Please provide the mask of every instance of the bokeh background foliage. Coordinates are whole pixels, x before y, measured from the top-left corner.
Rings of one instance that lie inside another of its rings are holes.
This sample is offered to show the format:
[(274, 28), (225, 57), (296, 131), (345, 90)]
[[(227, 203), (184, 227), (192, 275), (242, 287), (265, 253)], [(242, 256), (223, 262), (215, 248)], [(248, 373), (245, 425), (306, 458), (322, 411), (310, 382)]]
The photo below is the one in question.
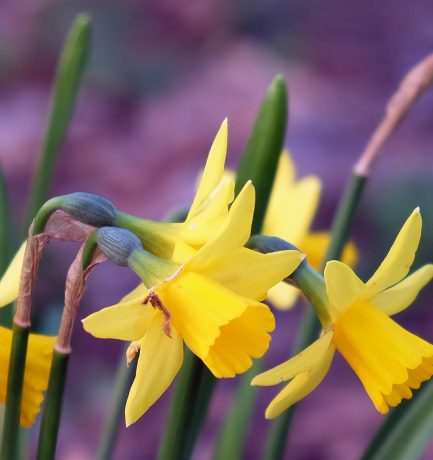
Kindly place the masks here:
[[(128, 212), (160, 219), (168, 210), (187, 204), (193, 194), (193, 184), (220, 121), (228, 115), (230, 124), (229, 160), (235, 168), (267, 86), (277, 72), (284, 74), (290, 90), (290, 117), (287, 141), (302, 174), (319, 174), (325, 185), (316, 228), (328, 226), (349, 170), (382, 112), (386, 100), (406, 70), (429, 51), (433, 33), (429, 24), (433, 8), (430, 1), (417, 1), (409, 14), (404, 1), (365, 2), (354, 5), (332, 0), (324, 6), (310, 2), (257, 1), (249, 2), (190, 1), (187, 7), (166, 2), (93, 2), (91, 6), (75, 2), (41, 1), (32, 6), (6, 1), (0, 7), (0, 155), (16, 229), (25, 222), (32, 176), (43, 142), (55, 65), (67, 28), (84, 5), (94, 23), (94, 42), (81, 96), (57, 165), (50, 195), (82, 190), (105, 194)], [(362, 250), (360, 273), (365, 275), (380, 260), (403, 220), (414, 207), (420, 204), (427, 230), (433, 224), (431, 141), (433, 96), (428, 93), (395, 138), (388, 145), (362, 203), (354, 234)], [(357, 380), (340, 360), (320, 388), (300, 405), (288, 450), (294, 458), (348, 459), (358, 457), (383, 419), (372, 409)], [(95, 341), (76, 328), (65, 410), (70, 414), (60, 429), (59, 458), (93, 458), (112, 389), (112, 377), (120, 350), (119, 344)], [(77, 247), (54, 244), (44, 259), (36, 303), (45, 332), (55, 331), (62, 302), (64, 275)], [(167, 409), (168, 395), (134, 426), (121, 432), (115, 458), (154, 458), (155, 452), (142, 447), (157, 445)], [(91, 281), (80, 317), (113, 302), (136, 283), (134, 278), (120, 269), (109, 266), (100, 268)], [(195, 456), (200, 459), (209, 454), (234, 390), (233, 381), (219, 385)], [(279, 325), (269, 354), (269, 365), (285, 358), (302, 312), (298, 310), (278, 316)], [(431, 288), (427, 288), (409, 314), (401, 314), (403, 323), (431, 341)], [(261, 415), (273, 391), (263, 390), (247, 444), (246, 458), (259, 458), (268, 424)], [(425, 231), (417, 263), (432, 260), (432, 233)], [(11, 234), (2, 254), (10, 254), (16, 234), (3, 227), (0, 231)], [(78, 379), (87, 385), (73, 385)], [(430, 447), (424, 457), (433, 455)]]

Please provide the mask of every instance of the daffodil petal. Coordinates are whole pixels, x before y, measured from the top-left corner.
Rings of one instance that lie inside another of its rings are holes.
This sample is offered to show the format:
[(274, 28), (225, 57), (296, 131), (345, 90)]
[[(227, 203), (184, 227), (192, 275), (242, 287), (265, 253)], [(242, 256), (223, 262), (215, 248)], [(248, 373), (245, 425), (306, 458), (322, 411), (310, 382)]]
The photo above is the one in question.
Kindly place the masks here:
[(371, 299), (372, 303), (390, 316), (399, 313), (413, 303), (420, 291), (433, 277), (433, 264), (428, 264), (419, 269), (399, 283), (388, 289), (379, 293)]
[(181, 334), (189, 348), (199, 357), (206, 356), (210, 348), (220, 333), (220, 328), (224, 325), (229, 323), (233, 318), (241, 316), (249, 304), (255, 302), (236, 295), (220, 284), (200, 274), (192, 272), (184, 272), (170, 282), (158, 286), (155, 291), (165, 306), (169, 308), (173, 325)]
[[(47, 388), (55, 337), (51, 337), (35, 334), (30, 334), (29, 339), (25, 371), (24, 378), (20, 420), (20, 425), (28, 429), (33, 424), (40, 409), (41, 404), (43, 400), (44, 392)], [(12, 340), (12, 330), (0, 326), (0, 404), (5, 404), (9, 362), (9, 358)]]
[(227, 146), (228, 132), (228, 124), (226, 118), (223, 122), (219, 130), (211, 147), (203, 173), (194, 199), (187, 217), (187, 221), (199, 212), (202, 204), (215, 187), (217, 186), (223, 176)]
[(18, 296), (20, 279), (26, 245), (26, 241), (20, 247), (6, 271), (4, 275), (0, 281), (0, 307), (3, 307), (7, 305), (16, 300)]
[(263, 300), (266, 296), (268, 289), (275, 285), (283, 279), (289, 276), (298, 266), (304, 258), (304, 255), (298, 251), (292, 250), (263, 254), (257, 252), (249, 249), (244, 248), (227, 257), (218, 263), (203, 271), (206, 275), (222, 284), (234, 292), (240, 295), (258, 300)]
[(194, 247), (199, 247), (205, 243), (215, 231), (219, 224), (227, 217), (229, 204), (233, 201), (234, 195), (234, 181), (231, 179), (223, 178), (218, 185), (210, 194), (203, 204), (203, 210), (199, 212), (193, 217), (186, 221), (181, 234), (183, 240)]
[(183, 360), (183, 342), (179, 333), (173, 327), (171, 331), (171, 338), (164, 334), (161, 329), (163, 322), (163, 318), (160, 311), (154, 311), (152, 320), (146, 333), (140, 341), (140, 351), (135, 378), (130, 390), (126, 404), (125, 413), (126, 425), (129, 426), (136, 421), (157, 401), (170, 385), (181, 367)]
[(326, 355), (331, 344), (333, 333), (334, 332), (330, 331), (324, 334), (317, 340), (303, 351), (287, 361), (269, 370), (258, 375), (252, 380), (251, 385), (264, 386), (268, 386), (275, 385), (293, 378), (298, 375), (309, 371), (319, 365)]
[(331, 261), (326, 264), (324, 275), (328, 300), (328, 309), (332, 320), (334, 321), (361, 296), (365, 288), (364, 284), (357, 276), (350, 267), (339, 261)]
[(422, 220), (419, 208), (416, 208), (407, 220), (400, 231), (387, 255), (379, 267), (370, 279), (366, 283), (369, 295), (371, 296), (397, 283), (405, 277), (409, 271), (414, 259), (421, 235), (422, 224)]
[(140, 339), (148, 329), (152, 316), (154, 310), (152, 306), (143, 304), (145, 296), (134, 300), (117, 304), (113, 306), (102, 309), (90, 315), (82, 320), (84, 329), (89, 333), (98, 338), (109, 338), (130, 341), (135, 341)]
[(276, 308), (280, 310), (288, 310), (294, 306), (300, 294), (300, 290), (284, 282), (281, 282), (271, 288), (268, 292), (268, 299), (272, 304)]
[(316, 177), (312, 176), (307, 177), (295, 183), (295, 171), (293, 162), (288, 153), (283, 153), (280, 158), (279, 164), (267, 211), (264, 222), (263, 233), (267, 235), (276, 236), (284, 239), (296, 245), (299, 243), (307, 232), (310, 226), (318, 205), (321, 188), (320, 180)]
[(266, 409), (265, 416), (268, 419), (274, 419), (291, 406), (309, 394), (319, 385), (326, 375), (329, 369), (335, 350), (335, 346), (331, 345), (323, 356), (321, 361), (312, 369), (298, 375), (274, 398)]
[(273, 331), (275, 327), (275, 320), (268, 306), (257, 302), (248, 306), (241, 315), (231, 320), (228, 324), (224, 325), (220, 328), (220, 333), (213, 344), (209, 349), (208, 354), (202, 357), (203, 361), (216, 378), (228, 378), (244, 372), (252, 366), (252, 358), (261, 358), (267, 350), (271, 339), (269, 332)]
[[(330, 232), (313, 232), (307, 234), (298, 245), (299, 249), (307, 256), (307, 260), (310, 266), (318, 270), (325, 257), (330, 241)], [(358, 256), (356, 247), (353, 242), (349, 241), (345, 246), (341, 258), (342, 262), (351, 267), (355, 266)]]
[(249, 238), (254, 211), (255, 197), (255, 191), (251, 181), (248, 181), (243, 188), (233, 203), (229, 211), (228, 216), (225, 221), (216, 232), (216, 234), (203, 245), (191, 259), (187, 262), (186, 266), (191, 270), (202, 271), (214, 264), (218, 263), (225, 257), (231, 253), (241, 248)]
[(221, 284), (204, 275), (192, 272), (181, 272), (178, 276), (169, 282), (158, 286), (155, 291), (164, 305), (169, 309), (173, 326), (182, 336), (186, 344), (197, 356), (201, 358), (216, 377), (232, 377), (236, 374), (244, 371), (252, 364), (251, 357), (260, 357), (266, 350), (270, 340), (269, 333), (275, 328), (275, 320), (269, 308), (265, 305), (245, 297), (238, 295)]

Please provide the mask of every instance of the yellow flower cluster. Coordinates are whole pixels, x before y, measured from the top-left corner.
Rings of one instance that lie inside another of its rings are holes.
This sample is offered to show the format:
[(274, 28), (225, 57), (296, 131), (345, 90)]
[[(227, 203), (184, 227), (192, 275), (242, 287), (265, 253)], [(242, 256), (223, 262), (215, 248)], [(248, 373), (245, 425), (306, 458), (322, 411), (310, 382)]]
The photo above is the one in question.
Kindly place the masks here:
[[(126, 404), (126, 424), (133, 423), (157, 400), (170, 384), (179, 370), (183, 359), (183, 342), (201, 359), (216, 377), (232, 377), (247, 370), (252, 364), (252, 358), (260, 358), (269, 347), (270, 332), (275, 328), (274, 318), (269, 308), (260, 301), (266, 297), (268, 289), (292, 273), (304, 257), (297, 251), (283, 251), (271, 254), (261, 254), (243, 247), (249, 237), (254, 210), (254, 187), (249, 181), (233, 202), (234, 179), (223, 174), (227, 143), (227, 124), (224, 122), (214, 142), (194, 200), (185, 223), (178, 226), (178, 238), (171, 258), (176, 264), (172, 275), (153, 286), (141, 285), (118, 304), (95, 313), (83, 320), (84, 329), (97, 337), (134, 341), (134, 347), (140, 349), (136, 376)], [(166, 330), (167, 313), (170, 319), (169, 337)], [(156, 302), (163, 305), (163, 310), (154, 307)], [(156, 299), (153, 305), (151, 301), (145, 302), (148, 298)]]
[[(262, 357), (268, 348), (275, 321), (272, 312), (262, 301), (267, 297), (279, 308), (290, 308), (300, 291), (281, 282), (296, 270), (302, 270), (303, 253), (290, 249), (264, 255), (244, 247), (250, 236), (255, 204), (255, 191), (252, 183), (248, 181), (235, 199), (235, 175), (225, 172), (228, 123), (224, 121), (212, 146), (192, 204), (184, 222), (175, 224), (144, 221), (119, 213), (114, 225), (126, 228), (132, 223), (145, 249), (165, 262), (164, 269), (156, 270), (151, 285), (141, 284), (117, 304), (98, 311), (83, 320), (84, 329), (95, 337), (130, 341), (129, 360), (139, 353), (135, 379), (130, 390), (125, 411), (127, 425), (134, 423), (154, 404), (170, 385), (182, 365), (185, 345), (202, 360), (216, 378), (231, 377), (244, 372), (252, 365), (252, 359)], [(251, 384), (266, 386), (291, 381), (268, 406), (265, 417), (273, 418), (311, 392), (322, 380), (328, 371), (336, 350), (342, 354), (358, 376), (377, 409), (384, 414), (433, 375), (433, 346), (400, 327), (390, 317), (412, 303), (420, 290), (433, 276), (433, 265), (427, 265), (406, 278), (414, 257), (421, 235), (421, 218), (418, 208), (410, 216), (380, 267), (366, 283), (362, 282), (350, 268), (357, 256), (353, 244), (347, 245), (341, 262), (329, 261), (324, 271), (325, 313), (319, 316), (324, 328), (320, 338), (300, 354), (280, 365), (255, 377)], [(310, 228), (317, 207), (321, 185), (317, 177), (307, 177), (297, 182), (295, 168), (288, 153), (283, 151), (264, 223), (263, 234), (283, 238), (303, 250), (312, 266), (317, 268), (329, 242), (329, 235), (324, 232), (311, 233)], [(21, 420), (22, 426), (30, 426), (38, 412), (47, 384), (54, 339), (31, 334), (25, 376)], [(24, 250), (23, 244), (0, 283), (0, 307), (8, 304), (17, 297)], [(11, 330), (0, 328), (0, 402), (4, 404), (11, 342)]]

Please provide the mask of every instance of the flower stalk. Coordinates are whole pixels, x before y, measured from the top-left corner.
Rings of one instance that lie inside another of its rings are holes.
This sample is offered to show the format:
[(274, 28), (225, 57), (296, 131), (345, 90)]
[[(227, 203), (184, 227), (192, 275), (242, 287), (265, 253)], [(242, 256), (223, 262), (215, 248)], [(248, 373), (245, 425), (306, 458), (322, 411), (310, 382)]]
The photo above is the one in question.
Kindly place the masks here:
[(33, 236), (33, 228), (30, 227), (21, 275), (16, 311), (13, 320), (13, 335), (9, 366), (6, 402), (1, 449), (1, 460), (5, 460), (15, 458), (17, 453), (20, 421), (21, 404), (28, 340), (31, 325), (30, 318), (31, 306), (34, 292), (35, 282), (43, 249), (50, 239), (45, 234)]
[[(43, 412), (37, 454), (37, 460), (50, 460), (55, 458), (56, 448), (61, 415), (63, 396), (71, 350), (71, 339), (77, 312), (86, 287), (88, 277), (93, 269), (104, 260), (95, 248), (96, 242), (94, 238), (89, 238), (82, 246), (70, 268), (66, 280), (64, 307), (57, 339), (55, 344), (47, 391), (45, 408)], [(94, 255), (83, 267), (83, 253)]]
[(13, 335), (8, 377), (6, 406), (5, 408), (3, 428), (0, 457), (1, 460), (8, 460), (17, 458), (19, 437), (20, 420), (21, 402), (28, 342), (30, 326), (22, 326), (14, 322), (13, 325)]

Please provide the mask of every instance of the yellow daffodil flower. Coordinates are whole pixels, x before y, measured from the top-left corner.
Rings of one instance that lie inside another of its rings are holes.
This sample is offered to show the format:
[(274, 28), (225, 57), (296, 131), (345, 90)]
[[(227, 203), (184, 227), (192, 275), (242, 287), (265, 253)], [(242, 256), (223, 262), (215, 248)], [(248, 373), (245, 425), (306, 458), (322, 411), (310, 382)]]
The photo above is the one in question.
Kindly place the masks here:
[[(35, 334), (30, 334), (29, 339), (24, 380), (21, 408), (20, 425), (25, 428), (29, 428), (33, 424), (38, 413), (39, 413), (44, 393), (47, 388), (55, 337), (51, 337)], [(0, 404), (5, 404), (6, 400), (7, 382), (8, 377), (9, 359), (12, 341), (12, 332), (10, 329), (0, 326)]]
[[(330, 236), (328, 232), (311, 232), (310, 228), (316, 212), (321, 192), (321, 183), (318, 177), (308, 176), (300, 180), (296, 180), (296, 169), (293, 160), (288, 151), (284, 151), (281, 155), (272, 191), (263, 226), (263, 234), (281, 238), (296, 246), (305, 254), (310, 265), (314, 268), (318, 269), (328, 247)], [(297, 289), (284, 283), (280, 283), (269, 291), (269, 299), (277, 308), (287, 309), (293, 306), (299, 293)], [(356, 262), (356, 251), (353, 244), (349, 243), (345, 248), (342, 259), (346, 263), (351, 266)]]
[(399, 404), (403, 398), (412, 398), (412, 389), (416, 389), (433, 375), (433, 346), (400, 326), (389, 317), (408, 307), (415, 300), (420, 290), (433, 278), (433, 265), (425, 265), (406, 278), (416, 252), (421, 234), (422, 220), (417, 208), (404, 224), (388, 254), (371, 278), (364, 284), (345, 263), (334, 261), (328, 262), (324, 274), (327, 299), (326, 315), (320, 318), (324, 329), (320, 338), (305, 350), (288, 361), (255, 377), (252, 385), (269, 386), (292, 380), (270, 404), (266, 411), (266, 417), (270, 419), (276, 417), (289, 407), (310, 393), (322, 380), (328, 371), (336, 349), (340, 352), (358, 376), (377, 410), (382, 413)]
[[(185, 222), (181, 223), (171, 223), (157, 222), (141, 219), (119, 212), (113, 225), (132, 230), (142, 241), (144, 246), (158, 256), (170, 259), (182, 260), (195, 249), (201, 247), (211, 236), (219, 225), (227, 218), (228, 208), (234, 197), (234, 177), (227, 177), (223, 174), (227, 148), (228, 130), (227, 120), (224, 120), (211, 147), (203, 173), (194, 199)], [(18, 294), (20, 277), (26, 243), (23, 243), (16, 254), (7, 271), (0, 281), (0, 307), (6, 306), (17, 298)]]
[(183, 342), (201, 359), (216, 377), (232, 377), (247, 370), (252, 364), (252, 358), (259, 358), (266, 352), (270, 339), (269, 333), (274, 329), (274, 318), (269, 308), (259, 301), (265, 298), (268, 289), (293, 271), (303, 259), (303, 255), (296, 251), (285, 251), (269, 254), (261, 254), (242, 247), (249, 237), (254, 207), (254, 187), (248, 182), (231, 207), (227, 217), (202, 247), (189, 255), (183, 252), (184, 262), (176, 267), (174, 273), (148, 289), (143, 284), (127, 296), (118, 304), (95, 313), (83, 320), (84, 329), (98, 338), (112, 338), (134, 342), (129, 350), (132, 356), (140, 350), (135, 380), (131, 388), (126, 406), (126, 425), (132, 424), (147, 411), (166, 390), (179, 370), (183, 360)]

